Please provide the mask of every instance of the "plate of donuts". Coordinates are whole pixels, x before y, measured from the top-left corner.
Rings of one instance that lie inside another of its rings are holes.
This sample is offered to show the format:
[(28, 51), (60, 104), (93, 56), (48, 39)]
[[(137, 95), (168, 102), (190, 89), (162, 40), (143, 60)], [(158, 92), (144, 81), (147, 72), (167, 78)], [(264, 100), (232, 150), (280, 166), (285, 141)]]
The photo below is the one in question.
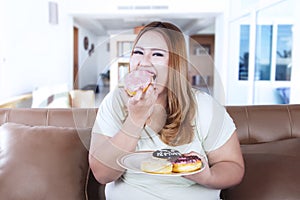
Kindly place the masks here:
[(201, 172), (205, 168), (204, 164), (199, 157), (194, 155), (188, 156), (181, 155), (162, 157), (156, 155), (157, 151), (136, 151), (138, 152), (131, 153), (121, 157), (116, 162), (123, 168), (133, 173), (141, 173), (153, 175), (164, 176), (178, 176), (189, 175)]

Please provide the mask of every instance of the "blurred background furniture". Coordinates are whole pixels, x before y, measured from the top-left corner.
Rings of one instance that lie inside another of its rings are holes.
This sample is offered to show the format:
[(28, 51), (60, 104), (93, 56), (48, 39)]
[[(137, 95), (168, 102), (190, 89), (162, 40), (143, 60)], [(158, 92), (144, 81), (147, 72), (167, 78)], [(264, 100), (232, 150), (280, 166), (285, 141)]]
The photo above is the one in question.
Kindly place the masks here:
[(96, 107), (95, 100), (96, 102), (95, 92), (92, 90), (70, 90), (70, 91), (46, 93), (38, 91), (34, 91), (31, 93), (26, 94), (7, 99), (4, 101), (0, 102), (0, 108), (73, 108), (71, 107), (78, 108), (92, 108)]
[(28, 94), (24, 94), (13, 97), (0, 101), (0, 108), (20, 108), (31, 107), (32, 103), (32, 94), (30, 93), (26, 93)]
[(97, 84), (90, 84), (85, 86), (81, 89), (84, 90), (91, 90), (95, 92), (93, 93), (99, 93), (100, 92), (99, 87)]
[(95, 106), (95, 94), (93, 90), (72, 90), (69, 92), (71, 99), (71, 107), (76, 108), (94, 108)]

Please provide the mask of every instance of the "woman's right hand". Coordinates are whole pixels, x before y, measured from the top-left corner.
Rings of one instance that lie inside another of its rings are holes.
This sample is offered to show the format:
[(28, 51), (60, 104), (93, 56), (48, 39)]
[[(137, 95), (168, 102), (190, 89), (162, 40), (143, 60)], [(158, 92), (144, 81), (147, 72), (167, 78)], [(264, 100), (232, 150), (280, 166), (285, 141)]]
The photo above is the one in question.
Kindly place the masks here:
[(136, 94), (132, 97), (129, 97), (127, 105), (128, 111), (128, 118), (139, 127), (143, 127), (147, 120), (149, 118), (153, 111), (154, 106), (158, 96), (157, 91), (154, 87), (153, 85), (150, 85), (146, 92), (142, 92), (142, 90), (138, 90)]

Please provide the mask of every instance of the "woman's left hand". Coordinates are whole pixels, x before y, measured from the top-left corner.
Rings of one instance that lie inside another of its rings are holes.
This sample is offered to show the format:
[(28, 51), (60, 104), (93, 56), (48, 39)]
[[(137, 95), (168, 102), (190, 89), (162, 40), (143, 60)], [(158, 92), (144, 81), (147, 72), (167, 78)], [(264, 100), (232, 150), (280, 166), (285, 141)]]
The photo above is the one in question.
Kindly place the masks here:
[[(244, 163), (237, 134), (238, 133), (234, 132), (228, 141), (223, 145), (215, 150), (211, 151), (207, 153), (208, 162), (204, 159), (201, 158), (204, 163), (205, 167), (203, 171), (191, 175), (183, 176), (185, 177), (207, 187), (212, 188), (221, 189), (230, 187), (237, 184), (242, 180), (244, 173)], [(199, 155), (194, 152), (189, 153), (194, 154)]]
[(202, 168), (204, 168), (199, 173), (195, 173), (190, 175), (184, 175), (183, 177), (187, 178), (188, 179), (192, 180), (200, 184), (198, 180), (202, 180), (200, 181), (204, 183), (206, 182), (205, 180), (209, 179), (210, 175), (211, 177), (211, 173), (210, 169), (209, 164), (206, 157), (196, 152), (192, 151), (183, 155), (193, 155), (198, 156), (201, 160), (202, 164)]

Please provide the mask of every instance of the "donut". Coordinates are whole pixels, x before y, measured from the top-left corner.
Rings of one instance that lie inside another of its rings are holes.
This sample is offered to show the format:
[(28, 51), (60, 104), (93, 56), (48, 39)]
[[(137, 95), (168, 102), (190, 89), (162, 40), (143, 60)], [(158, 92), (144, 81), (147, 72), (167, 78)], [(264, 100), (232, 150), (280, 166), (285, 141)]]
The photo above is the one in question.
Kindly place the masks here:
[(195, 171), (201, 168), (202, 167), (202, 163), (200, 158), (199, 157), (194, 155), (186, 156), (185, 157), (184, 155), (179, 157), (174, 161), (172, 163), (173, 167), (172, 171), (178, 173), (186, 172), (190, 172)]
[(134, 70), (127, 74), (124, 81), (124, 88), (127, 93), (130, 97), (134, 96), (137, 92), (137, 91), (141, 89), (143, 93), (146, 92), (149, 87), (153, 82), (156, 76), (155, 75), (155, 74), (149, 71), (145, 70)]
[(148, 159), (141, 162), (141, 170), (148, 173), (159, 174), (168, 174), (172, 173), (173, 166), (171, 162), (166, 160), (151, 158)]

